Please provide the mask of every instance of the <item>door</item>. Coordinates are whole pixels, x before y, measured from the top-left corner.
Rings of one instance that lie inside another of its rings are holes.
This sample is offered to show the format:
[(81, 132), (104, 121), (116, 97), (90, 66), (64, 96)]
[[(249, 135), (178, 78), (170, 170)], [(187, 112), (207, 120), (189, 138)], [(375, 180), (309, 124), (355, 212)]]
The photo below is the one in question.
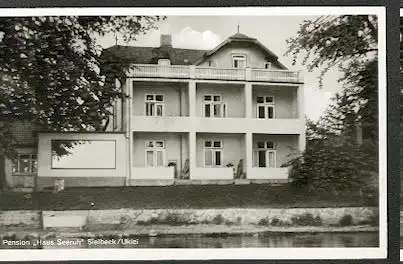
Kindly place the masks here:
[(258, 167), (273, 168), (277, 167), (276, 166), (276, 158), (275, 151), (271, 150), (259, 150), (257, 154), (258, 154)]
[(274, 168), (276, 167), (276, 163), (275, 159), (276, 159), (275, 151), (271, 150), (267, 150), (266, 153), (266, 167), (270, 168)]

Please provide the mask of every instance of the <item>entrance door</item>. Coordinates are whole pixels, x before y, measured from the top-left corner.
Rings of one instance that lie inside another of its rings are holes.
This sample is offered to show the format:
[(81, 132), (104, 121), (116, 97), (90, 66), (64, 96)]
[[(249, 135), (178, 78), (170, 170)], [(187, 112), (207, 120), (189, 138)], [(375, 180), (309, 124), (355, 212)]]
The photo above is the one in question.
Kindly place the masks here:
[(275, 151), (273, 150), (259, 150), (258, 153), (258, 167), (276, 168), (276, 163), (275, 159), (276, 159)]
[(276, 166), (275, 157), (276, 159), (275, 155), (275, 151), (271, 150), (267, 150), (266, 153), (266, 167), (271, 168), (275, 168)]
[(262, 150), (258, 151), (258, 167), (266, 167), (266, 151)]

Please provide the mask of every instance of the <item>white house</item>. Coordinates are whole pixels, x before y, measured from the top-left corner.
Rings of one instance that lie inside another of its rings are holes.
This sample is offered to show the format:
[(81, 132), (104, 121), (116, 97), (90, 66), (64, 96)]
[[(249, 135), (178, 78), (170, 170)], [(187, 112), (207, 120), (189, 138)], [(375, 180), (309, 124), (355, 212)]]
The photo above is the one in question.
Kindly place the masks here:
[[(285, 182), (288, 178), (288, 168), (283, 165), (296, 153), (305, 148), (305, 124), (303, 100), (303, 80), (299, 72), (290, 71), (278, 61), (278, 57), (256, 39), (237, 32), (210, 51), (173, 48), (170, 35), (161, 35), (161, 47), (114, 46), (104, 51), (105, 58), (128, 60), (135, 66), (127, 74), (127, 79), (119, 85), (128, 96), (115, 104), (113, 117), (108, 133), (40, 133), (38, 137), (38, 149), (31, 152), (38, 155), (38, 170), (33, 170), (29, 176), (35, 178), (35, 184), (38, 189), (54, 185), (56, 180), (64, 180), (65, 187), (80, 186), (111, 186), (228, 183), (239, 183), (281, 181)], [(67, 142), (81, 142), (74, 147), (77, 151), (65, 158), (54, 157), (54, 148)], [(8, 173), (5, 178), (12, 184), (13, 173)]]

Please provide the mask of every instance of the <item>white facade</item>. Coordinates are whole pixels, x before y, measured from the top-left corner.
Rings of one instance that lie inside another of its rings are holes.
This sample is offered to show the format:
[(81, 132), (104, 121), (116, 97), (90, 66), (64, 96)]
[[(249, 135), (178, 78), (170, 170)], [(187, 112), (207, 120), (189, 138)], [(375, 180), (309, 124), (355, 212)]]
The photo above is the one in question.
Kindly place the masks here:
[[(129, 72), (123, 87), (129, 97), (125, 110), (125, 124), (130, 148), (129, 153), (130, 170), (128, 174), (129, 181), (150, 179), (173, 180), (177, 179), (204, 180), (233, 180), (238, 177), (253, 180), (287, 180), (289, 168), (282, 166), (305, 147), (305, 125), (303, 101), (303, 84), (299, 73), (280, 69), (273, 63), (268, 62), (260, 48), (250, 44), (244, 45), (235, 43), (221, 48), (214, 54), (197, 65), (136, 65), (135, 70)], [(148, 151), (144, 147), (147, 141), (160, 141), (161, 148)], [(257, 144), (262, 142), (273, 145), (272, 148), (258, 148)], [(188, 165), (190, 175), (186, 176), (180, 172), (186, 171)], [(241, 68), (234, 68), (234, 60), (240, 59), (236, 63)], [(242, 175), (237, 174), (241, 163)], [(158, 151), (162, 154), (151, 154), (151, 151)], [(170, 168), (171, 163), (175, 163), (175, 169)]]
[[(174, 64), (166, 58), (158, 64), (135, 64), (133, 69), (127, 73), (127, 79), (119, 85), (126, 96), (115, 104), (112, 118), (106, 133), (62, 134), (39, 134), (37, 187), (52, 186), (55, 180), (64, 179), (67, 186), (122, 186), (215, 183), (288, 181), (288, 168), (284, 165), (294, 156), (305, 149), (305, 124), (303, 100), (303, 84), (300, 73), (287, 70), (272, 53), (255, 40), (237, 33), (198, 60), (186, 65)], [(58, 162), (52, 153), (57, 144), (65, 144), (67, 139), (86, 143), (88, 148), (100, 145), (100, 150), (84, 156), (73, 162), (68, 155)], [(115, 149), (110, 148), (113, 140)]]

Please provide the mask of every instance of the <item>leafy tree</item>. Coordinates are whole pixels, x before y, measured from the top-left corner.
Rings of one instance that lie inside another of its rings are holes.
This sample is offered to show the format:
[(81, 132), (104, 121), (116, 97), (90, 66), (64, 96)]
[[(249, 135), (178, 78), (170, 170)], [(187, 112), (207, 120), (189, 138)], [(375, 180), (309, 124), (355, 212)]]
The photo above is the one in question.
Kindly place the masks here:
[[(291, 177), (296, 185), (302, 185), (317, 189), (339, 191), (348, 188), (360, 188), (367, 185), (376, 176), (378, 159), (376, 149), (378, 104), (377, 100), (378, 80), (377, 76), (378, 30), (377, 16), (354, 16), (345, 15), (341, 16), (322, 16), (317, 19), (303, 22), (296, 37), (287, 40), (289, 47), (287, 54), (292, 54), (295, 65), (298, 59), (302, 59), (302, 64), (307, 66), (308, 72), (321, 68), (319, 79), (319, 86), (323, 88), (323, 78), (330, 68), (337, 67), (344, 73), (340, 81), (344, 89), (334, 96), (332, 103), (318, 122), (307, 121), (307, 143), (306, 148), (302, 156), (294, 159), (288, 164), (292, 166)], [(361, 145), (355, 139), (357, 124), (370, 124), (371, 137), (374, 141)]]
[(299, 60), (307, 67), (308, 71), (313, 71), (318, 69), (322, 69), (319, 77), (319, 85), (323, 88), (323, 78), (328, 71), (334, 67), (338, 67), (344, 75), (339, 81), (343, 83), (345, 89), (348, 89), (348, 96), (353, 99), (349, 101), (353, 107), (358, 107), (357, 114), (360, 122), (370, 124), (370, 128), (373, 140), (377, 140), (377, 123), (378, 104), (377, 100), (378, 80), (377, 76), (378, 34), (378, 20), (376, 15), (343, 15), (341, 16), (322, 16), (314, 20), (307, 20), (303, 22), (296, 36), (287, 40), (288, 50), (286, 54), (292, 55), (294, 64)]
[(102, 48), (97, 42), (98, 38), (107, 34), (113, 33), (121, 35), (125, 41), (134, 40), (140, 34), (144, 34), (149, 30), (155, 27), (155, 23), (161, 17), (133, 16), (122, 17), (116, 16), (103, 17), (99, 16), (85, 17), (71, 16), (43, 17), (14, 17), (0, 18), (0, 147), (8, 157), (12, 155), (15, 138), (12, 133), (11, 124), (16, 120), (28, 120), (48, 131), (84, 131), (103, 130), (111, 113), (110, 108), (114, 99), (123, 96), (121, 90), (115, 86), (115, 80), (123, 78), (124, 70), (130, 66), (129, 62), (117, 61), (111, 64), (105, 64), (102, 58)]

